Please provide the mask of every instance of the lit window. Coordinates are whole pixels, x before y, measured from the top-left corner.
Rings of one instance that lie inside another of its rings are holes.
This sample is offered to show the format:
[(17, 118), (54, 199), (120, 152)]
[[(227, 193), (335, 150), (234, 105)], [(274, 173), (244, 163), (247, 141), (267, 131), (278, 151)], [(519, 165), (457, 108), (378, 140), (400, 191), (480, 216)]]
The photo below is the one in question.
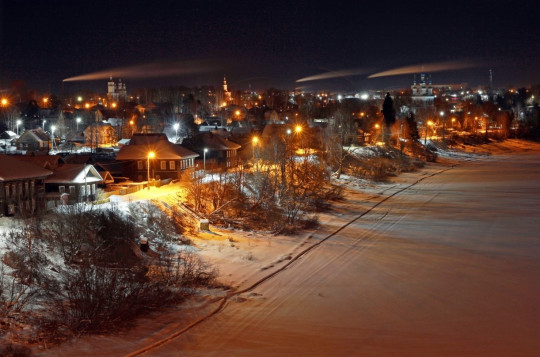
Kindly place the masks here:
[(161, 170), (166, 170), (167, 166), (166, 168), (166, 161), (162, 160), (161, 162), (160, 160), (160, 166)]
[(175, 170), (175, 161), (169, 161), (169, 169), (171, 170)]

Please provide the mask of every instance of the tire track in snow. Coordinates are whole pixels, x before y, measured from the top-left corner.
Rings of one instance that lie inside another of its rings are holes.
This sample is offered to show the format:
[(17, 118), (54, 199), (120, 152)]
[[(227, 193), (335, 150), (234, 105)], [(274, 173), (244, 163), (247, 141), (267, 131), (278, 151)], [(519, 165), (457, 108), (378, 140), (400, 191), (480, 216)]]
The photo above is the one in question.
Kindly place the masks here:
[(232, 298), (250, 291), (279, 274), (296, 262), (302, 257), (334, 236), (361, 218), (368, 214), (381, 205), (395, 196), (416, 185), (424, 180), (445, 172), (455, 167), (456, 163), (447, 168), (439, 170), (428, 175), (422, 176), (412, 183), (396, 191), (375, 204), (340, 227), (327, 235), (317, 242), (304, 249), (291, 258), (288, 263), (258, 280), (248, 287), (240, 290), (229, 292), (224, 296), (213, 299), (207, 304), (219, 302), (217, 307), (206, 315), (201, 317), (192, 323), (173, 333), (155, 342), (126, 355), (125, 357), (133, 357), (141, 355), (156, 349), (164, 345), (189, 331), (200, 324), (222, 311), (223, 311), (228, 301)]

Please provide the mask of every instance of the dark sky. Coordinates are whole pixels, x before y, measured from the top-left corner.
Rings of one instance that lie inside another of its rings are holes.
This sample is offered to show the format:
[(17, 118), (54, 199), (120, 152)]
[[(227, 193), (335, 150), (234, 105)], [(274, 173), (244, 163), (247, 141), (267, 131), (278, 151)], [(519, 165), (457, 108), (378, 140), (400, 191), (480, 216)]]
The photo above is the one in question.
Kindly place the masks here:
[[(153, 68), (180, 68), (183, 72), (152, 79), (126, 78), (128, 90), (145, 85), (217, 85), (225, 74), (231, 87), (260, 89), (272, 86), (287, 89), (303, 86), (309, 89), (331, 89), (358, 90), (372, 88), (397, 88), (411, 85), (413, 74), (367, 79), (369, 74), (404, 66), (452, 61), (473, 63), (471, 68), (432, 73), (433, 83), (454, 83), (467, 82), (471, 85), (488, 85), (488, 70), (492, 67), (495, 86), (540, 84), (540, 6), (537, 1), (320, 1), (184, 1), (62, 0), (36, 1), (0, 0), (0, 89), (8, 88), (14, 80), (24, 80), (29, 87), (44, 91), (59, 92), (63, 79), (95, 72), (149, 64), (154, 64)], [(345, 71), (353, 74), (332, 79), (295, 83), (298, 79), (330, 71)], [(104, 80), (65, 82), (68, 89), (95, 88), (105, 90)]]

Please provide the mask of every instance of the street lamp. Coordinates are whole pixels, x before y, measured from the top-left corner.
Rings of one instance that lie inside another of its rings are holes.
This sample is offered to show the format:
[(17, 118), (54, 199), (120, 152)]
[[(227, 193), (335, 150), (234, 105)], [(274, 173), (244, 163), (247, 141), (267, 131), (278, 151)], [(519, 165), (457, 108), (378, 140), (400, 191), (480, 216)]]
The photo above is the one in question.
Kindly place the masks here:
[(79, 123), (81, 122), (81, 118), (79, 117), (77, 117), (76, 120), (76, 126), (78, 132), (79, 129)]
[(150, 151), (147, 156), (147, 175), (148, 191), (150, 188), (150, 158), (154, 158), (155, 157), (155, 153), (152, 151)]
[(17, 120), (16, 123), (17, 131), (17, 135), (19, 135), (19, 126), (22, 122), (21, 120)]
[(427, 141), (427, 137), (428, 127), (434, 124), (433, 123), (433, 122), (429, 120), (428, 120), (425, 127), (425, 136), (424, 145), (426, 145)]
[(252, 143), (253, 155), (253, 159), (255, 159), (255, 147), (257, 144), (259, 140), (259, 139), (256, 135), (254, 138), (253, 136)]
[(175, 123), (173, 126), (173, 127), (175, 131), (175, 144), (178, 140), (178, 137), (177, 132), (179, 127), (179, 123)]
[(203, 153), (203, 166), (205, 173), (206, 171), (206, 154), (208, 151), (208, 149), (206, 148), (204, 148)]
[(377, 122), (374, 126), (376, 132), (375, 139), (375, 144), (377, 144), (379, 137), (379, 132), (380, 126)]
[(42, 124), (42, 128), (44, 132), (44, 128), (45, 126), (46, 120), (43, 120)]
[(54, 131), (56, 130), (56, 126), (54, 125), (52, 125), (51, 128), (52, 143), (52, 147), (55, 148), (56, 144), (55, 146)]
[(445, 126), (444, 111), (440, 111), (440, 115), (443, 126), (442, 127), (442, 139), (444, 143), (445, 137)]

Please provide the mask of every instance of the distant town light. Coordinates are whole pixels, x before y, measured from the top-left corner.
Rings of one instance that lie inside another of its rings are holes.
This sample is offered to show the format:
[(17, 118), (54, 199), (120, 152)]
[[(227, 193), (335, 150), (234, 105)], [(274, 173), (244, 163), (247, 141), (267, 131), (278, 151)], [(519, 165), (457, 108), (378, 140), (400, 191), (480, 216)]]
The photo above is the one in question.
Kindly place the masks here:
[(361, 94), (360, 98), (363, 100), (367, 100), (369, 97), (370, 96), (366, 93), (362, 94)]

